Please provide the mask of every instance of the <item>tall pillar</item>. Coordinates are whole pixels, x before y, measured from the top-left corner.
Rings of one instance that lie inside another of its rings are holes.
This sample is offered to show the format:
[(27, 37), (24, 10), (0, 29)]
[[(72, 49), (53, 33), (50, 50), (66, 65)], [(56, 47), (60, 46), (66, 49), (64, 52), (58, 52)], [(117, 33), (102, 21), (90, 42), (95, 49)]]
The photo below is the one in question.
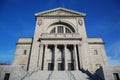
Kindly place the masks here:
[(68, 70), (68, 66), (67, 59), (67, 45), (64, 45), (64, 49), (65, 59), (65, 70)]
[(44, 61), (43, 70), (47, 70), (48, 66), (47, 65), (47, 55), (48, 49), (48, 45), (45, 45), (45, 50), (44, 57)]
[(54, 55), (54, 70), (57, 70), (57, 54), (56, 56), (57, 52), (57, 45), (53, 45), (55, 46), (54, 49), (55, 50), (54, 53), (55, 57)]
[(40, 44), (40, 54), (39, 61), (39, 65), (40, 71), (42, 68), (42, 60), (44, 59), (43, 56), (43, 44)]
[(79, 60), (80, 64), (79, 62), (80, 65), (80, 69), (84, 67), (83, 66), (82, 57), (83, 57), (81, 51), (81, 43), (80, 45), (79, 43), (78, 48)]
[(76, 45), (74, 45), (74, 59), (75, 69), (78, 70), (78, 65), (77, 54)]

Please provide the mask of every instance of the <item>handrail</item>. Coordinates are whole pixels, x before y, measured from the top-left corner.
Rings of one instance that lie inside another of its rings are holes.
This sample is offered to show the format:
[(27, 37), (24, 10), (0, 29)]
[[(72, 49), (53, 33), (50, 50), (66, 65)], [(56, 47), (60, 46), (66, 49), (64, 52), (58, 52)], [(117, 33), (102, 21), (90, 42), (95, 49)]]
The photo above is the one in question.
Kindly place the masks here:
[(49, 74), (47, 79), (45, 80), (50, 80), (51, 77), (53, 73), (53, 72), (52, 70), (50, 74)]
[(74, 75), (73, 75), (71, 71), (69, 71), (71, 75), (71, 77), (74, 79), (72, 80), (76, 80)]
[(67, 71), (65, 72), (69, 75), (68, 76), (70, 79), (71, 80), (71, 77), (69, 72)]
[(68, 78), (69, 76), (70, 80), (76, 80), (74, 75), (73, 75), (71, 71), (66, 71), (68, 74)]
[(37, 70), (33, 70), (30, 74), (30, 72), (26, 72), (28, 73), (20, 79), (23, 80), (28, 76), (32, 76), (31, 75), (39, 70), (40, 69), (35, 69)]

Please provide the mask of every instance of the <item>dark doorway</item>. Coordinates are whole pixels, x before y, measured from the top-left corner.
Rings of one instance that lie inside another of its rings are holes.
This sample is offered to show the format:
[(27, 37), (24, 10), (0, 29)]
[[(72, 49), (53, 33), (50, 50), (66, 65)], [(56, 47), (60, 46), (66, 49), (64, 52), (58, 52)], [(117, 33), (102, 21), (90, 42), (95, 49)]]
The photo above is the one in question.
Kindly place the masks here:
[(119, 75), (118, 73), (113, 73), (115, 80), (120, 80)]
[(5, 73), (5, 75), (4, 80), (9, 80), (10, 74), (11, 73)]
[(52, 63), (48, 63), (48, 70), (53, 70), (54, 68), (54, 64)]
[(62, 63), (58, 63), (58, 70), (64, 70), (64, 64)]
[(68, 69), (69, 71), (74, 70), (74, 64), (72, 63), (68, 63)]

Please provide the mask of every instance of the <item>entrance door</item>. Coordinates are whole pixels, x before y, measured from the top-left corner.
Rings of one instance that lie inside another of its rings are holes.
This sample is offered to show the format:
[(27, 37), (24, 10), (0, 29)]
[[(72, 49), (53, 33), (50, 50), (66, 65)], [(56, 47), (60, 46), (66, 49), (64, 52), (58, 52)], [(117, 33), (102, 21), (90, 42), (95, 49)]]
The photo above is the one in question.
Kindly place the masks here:
[(64, 64), (62, 63), (58, 63), (58, 70), (64, 70)]
[(5, 80), (9, 80), (10, 74), (11, 73), (6, 73), (4, 79)]
[(69, 71), (74, 70), (74, 64), (72, 63), (68, 63), (68, 69)]
[(53, 70), (54, 68), (54, 64), (52, 63), (48, 63), (48, 70)]

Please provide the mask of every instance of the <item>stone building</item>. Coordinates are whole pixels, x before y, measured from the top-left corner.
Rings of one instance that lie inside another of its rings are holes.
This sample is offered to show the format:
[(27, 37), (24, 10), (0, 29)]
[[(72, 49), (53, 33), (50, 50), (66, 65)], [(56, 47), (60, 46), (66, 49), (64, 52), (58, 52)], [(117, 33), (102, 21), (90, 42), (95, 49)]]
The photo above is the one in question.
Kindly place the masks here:
[(57, 80), (62, 80), (60, 79), (67, 80), (71, 80), (69, 79), (76, 80), (119, 80), (120, 67), (112, 67), (108, 65), (108, 63), (104, 47), (104, 43), (102, 39), (100, 38), (88, 38), (87, 35), (85, 27), (85, 23), (84, 21), (86, 14), (84, 13), (74, 11), (63, 8), (55, 8), (57, 9), (50, 10), (43, 12), (37, 13), (35, 14), (36, 20), (36, 25), (35, 29), (34, 36), (33, 38), (19, 38), (19, 39), (16, 45), (16, 51), (13, 64), (10, 66), (1, 66), (0, 68), (1, 74), (0, 79), (3, 80)]

